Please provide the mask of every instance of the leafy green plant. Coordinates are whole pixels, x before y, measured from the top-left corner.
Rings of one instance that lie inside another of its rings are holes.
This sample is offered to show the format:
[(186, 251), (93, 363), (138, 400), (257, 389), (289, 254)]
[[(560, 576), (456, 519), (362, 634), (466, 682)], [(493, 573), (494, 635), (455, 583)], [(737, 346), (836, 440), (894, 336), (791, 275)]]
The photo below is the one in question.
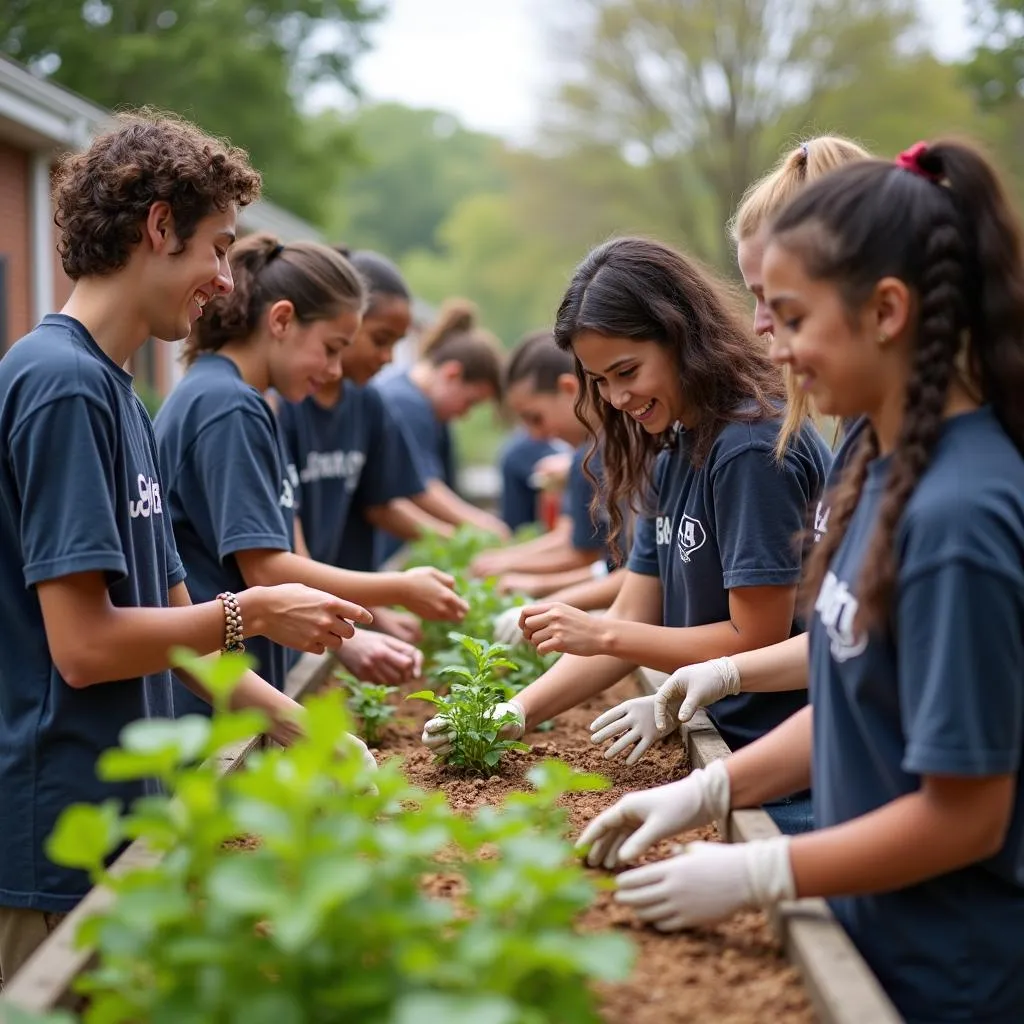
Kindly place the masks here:
[[(123, 816), (115, 804), (72, 807), (61, 817), (47, 851), (58, 862), (83, 868), (112, 891), (112, 903), (80, 927), (79, 942), (97, 948), (99, 964), (80, 979), (78, 989), (90, 997), (84, 1024), (199, 1024), (329, 1024), (341, 1020), (386, 1024), (443, 1019), (451, 1024), (598, 1024), (590, 980), (621, 980), (631, 968), (632, 947), (622, 935), (577, 935), (573, 921), (594, 899), (595, 887), (572, 856), (559, 797), (565, 792), (605, 788), (601, 777), (578, 775), (559, 762), (546, 762), (529, 772), (534, 791), (512, 795), (501, 808), (483, 807), (473, 817), (452, 812), (441, 793), (426, 794), (410, 785), (393, 759), (371, 774), (344, 742), (349, 723), (342, 690), (335, 689), (309, 700), (305, 735), (288, 749), (271, 746), (252, 754), (243, 771), (220, 775), (211, 761), (196, 762), (252, 730), (254, 717), (220, 710), (212, 718), (138, 722), (124, 730), (121, 747), (104, 754), (97, 768), (106, 779), (159, 776), (165, 794), (141, 799)], [(112, 876), (104, 861), (125, 839), (142, 838), (162, 859)], [(431, 894), (431, 880), (454, 880), (455, 898)], [(226, 841), (242, 836), (258, 837), (256, 848), (242, 849)], [(187, 667), (202, 679), (207, 667), (195, 659)]]
[(511, 695), (506, 685), (499, 680), (497, 675), (502, 669), (517, 668), (516, 664), (507, 658), (508, 645), (491, 643), (453, 632), (450, 637), (469, 655), (471, 666), (451, 664), (441, 669), (439, 674), (462, 680), (452, 684), (448, 693), (440, 696), (431, 690), (420, 690), (405, 699), (420, 699), (434, 704), (440, 716), (449, 721), (454, 735), (450, 749), (439, 758), (447, 765), (460, 768), (477, 775), (488, 776), (494, 773), (505, 754), (511, 750), (529, 750), (529, 746), (521, 742), (499, 737), (502, 726), (516, 719), (514, 714), (495, 715), (494, 709)]
[(381, 739), (384, 727), (397, 714), (397, 708), (387, 700), (391, 694), (398, 692), (398, 687), (364, 682), (342, 675), (337, 677), (344, 683), (349, 693), (347, 708), (360, 723), (360, 735), (370, 746), (377, 746)]

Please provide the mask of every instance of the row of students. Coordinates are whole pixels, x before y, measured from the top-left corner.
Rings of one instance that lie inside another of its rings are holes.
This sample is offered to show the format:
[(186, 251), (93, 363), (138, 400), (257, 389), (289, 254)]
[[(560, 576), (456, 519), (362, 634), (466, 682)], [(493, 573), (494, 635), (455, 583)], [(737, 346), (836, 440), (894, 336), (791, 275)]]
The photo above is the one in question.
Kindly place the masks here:
[[(208, 304), (233, 288), (228, 251), (235, 239), (237, 213), (259, 196), (260, 179), (243, 153), (174, 118), (124, 114), (83, 153), (64, 158), (54, 180), (62, 265), (75, 286), (62, 312), (47, 317), (0, 360), (0, 429), (5, 441), (0, 467), (0, 606), (5, 624), (0, 636), (0, 982), (7, 981), (90, 886), (85, 873), (55, 866), (45, 855), (44, 843), (62, 810), (70, 804), (118, 799), (127, 804), (144, 793), (142, 784), (100, 782), (95, 763), (130, 721), (171, 712), (174, 684), (202, 695), (198, 682), (179, 673), (173, 684), (168, 652), (181, 645), (206, 655), (258, 636), (303, 651), (336, 649), (372, 618), (364, 607), (333, 593), (297, 583), (207, 593), (194, 605), (171, 525), (172, 504), (191, 503), (191, 494), (171, 496), (165, 484), (152, 426), (125, 367), (148, 338), (185, 339)], [(235, 704), (267, 712), (275, 739), (289, 744), (301, 728), (301, 708), (270, 682), (250, 671), (234, 694)], [(279, 507), (286, 478), (268, 439), (267, 459), (276, 473), (268, 498)], [(273, 438), (271, 422), (237, 398), (261, 438)]]

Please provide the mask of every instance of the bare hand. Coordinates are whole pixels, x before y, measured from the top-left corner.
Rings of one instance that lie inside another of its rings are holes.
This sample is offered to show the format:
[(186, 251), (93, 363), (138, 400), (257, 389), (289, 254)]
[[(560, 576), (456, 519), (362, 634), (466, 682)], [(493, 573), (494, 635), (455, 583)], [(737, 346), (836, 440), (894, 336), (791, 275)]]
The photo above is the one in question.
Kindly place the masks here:
[(338, 650), (344, 642), (354, 635), (353, 623), (368, 624), (373, 621), (372, 614), (362, 606), (301, 584), (295, 583), (250, 588), (238, 595), (244, 622), (252, 622), (257, 628), (252, 630), (281, 645), (314, 654), (322, 654), (327, 650)]
[(565, 487), (572, 463), (572, 453), (557, 452), (542, 458), (534, 465), (530, 480), (531, 484), (542, 490), (555, 489), (561, 489)]
[(508, 572), (501, 576), (497, 584), (497, 589), (500, 594), (520, 593), (529, 596), (538, 596), (545, 586), (545, 580), (541, 574)]
[(548, 603), (526, 606), (521, 610), (519, 624), (527, 641), (535, 646), (540, 654), (565, 653), (587, 657), (605, 653), (604, 634), (607, 620), (597, 620), (586, 613), (563, 603)]
[(453, 577), (433, 567), (417, 567), (406, 571), (402, 574), (406, 584), (406, 593), (401, 602), (412, 612), (428, 620), (460, 622), (468, 611), (468, 603), (454, 591), (455, 581)]
[(353, 638), (348, 641), (338, 653), (338, 660), (358, 679), (365, 682), (389, 685), (398, 685), (420, 677), (422, 670), (422, 653), (415, 648), (396, 638), (379, 633), (356, 630)]
[(491, 549), (480, 553), (472, 561), (470, 565), (470, 572), (474, 577), (485, 578), (498, 576), (505, 572), (512, 565), (508, 549)]
[(418, 644), (422, 639), (422, 630), (419, 618), (413, 614), (389, 608), (373, 608), (375, 630), (397, 638), (413, 645)]

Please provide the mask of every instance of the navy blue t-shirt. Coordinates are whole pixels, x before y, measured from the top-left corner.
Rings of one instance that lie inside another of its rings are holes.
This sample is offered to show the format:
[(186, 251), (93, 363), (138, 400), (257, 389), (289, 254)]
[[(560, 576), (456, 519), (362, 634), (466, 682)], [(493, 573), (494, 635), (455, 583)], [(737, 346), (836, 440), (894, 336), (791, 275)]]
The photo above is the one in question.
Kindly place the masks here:
[[(408, 372), (390, 374), (373, 380), (369, 386), (379, 392), (387, 408), (405, 438), (420, 476), (425, 486), (434, 480), (440, 480), (452, 490), (456, 489), (454, 444), (449, 425), (438, 418), (428, 398), (411, 379)], [(377, 530), (375, 534), (375, 564), (379, 565), (393, 555), (402, 543), (390, 534)]]
[(300, 403), (282, 402), (277, 411), (290, 457), (298, 469), (302, 496), (301, 523), (310, 555), (318, 561), (345, 568), (367, 571), (373, 568), (373, 529), (363, 516), (363, 510), (422, 493), (425, 487), (404, 437), (389, 414), (378, 391), (345, 380), (341, 400), (328, 409), (311, 396)]
[[(663, 590), (663, 625), (674, 627), (689, 627), (730, 620), (729, 591), (735, 587), (796, 586), (801, 576), (801, 550), (796, 538), (806, 528), (810, 511), (821, 493), (832, 460), (829, 448), (809, 420), (793, 439), (781, 465), (773, 452), (781, 421), (772, 418), (751, 422), (734, 422), (724, 426), (700, 468), (693, 467), (686, 431), (680, 428), (673, 447), (660, 453), (654, 472), (653, 516), (639, 517), (628, 565), (630, 571), (660, 577)], [(725, 698), (708, 708), (708, 714), (733, 751), (767, 733), (806, 704), (806, 691), (774, 693), (743, 693)], [(793, 635), (801, 630), (794, 622)]]
[[(247, 586), (234, 556), (236, 552), (257, 549), (293, 551), (295, 513), (297, 502), (297, 473), (289, 460), (276, 418), (260, 391), (244, 382), (234, 362), (220, 355), (207, 353), (198, 358), (161, 407), (154, 423), (166, 488), (165, 499), (180, 554), (188, 573), (190, 595), (195, 603), (213, 600), (220, 591), (241, 592)], [(283, 689), (289, 665), (288, 652), (262, 636), (246, 640), (246, 650), (258, 661), (258, 672), (278, 689)], [(210, 707), (175, 680), (174, 689), (174, 714), (210, 713)]]
[[(584, 462), (590, 447), (589, 442), (585, 442), (574, 451), (562, 505), (562, 514), (571, 517), (573, 523), (572, 546), (576, 550), (593, 553), (595, 560), (608, 558), (608, 542), (609, 520), (603, 504), (595, 517), (590, 508), (594, 495), (594, 487), (584, 472)], [(601, 459), (599, 450), (590, 461), (590, 470), (600, 483), (603, 479)]]
[(60, 913), (71, 910), (91, 886), (85, 873), (55, 866), (44, 856), (43, 845), (63, 808), (77, 802), (97, 803), (112, 797), (129, 804), (144, 792), (143, 783), (101, 783), (94, 770), (101, 751), (116, 746), (121, 729), (133, 720), (170, 713), (170, 672), (74, 689), (64, 681), (51, 660), (36, 585), (76, 573), (104, 572), (112, 605), (119, 607), (168, 607), (170, 590), (186, 577), (176, 552), (159, 473), (152, 425), (132, 386), (132, 377), (107, 357), (80, 323), (60, 314), (48, 316), (0, 361), (0, 581), (0, 905)]
[(530, 478), (538, 461), (558, 451), (556, 445), (548, 441), (534, 439), (520, 429), (510, 437), (503, 447), (499, 456), (502, 484), (500, 510), (500, 516), (511, 530), (537, 521), (538, 490), (530, 484)]
[(870, 466), (862, 495), (820, 591), (810, 629), (810, 685), (814, 716), (813, 790), (815, 823), (822, 828), (855, 819), (920, 788), (922, 775), (976, 777), (1006, 774), (1018, 775), (1013, 816), (1004, 846), (994, 857), (930, 881), (891, 893), (831, 900), (835, 912), (907, 1021), (935, 1023), (949, 1021), (1015, 1022), (1024, 1020), (1024, 790), (1020, 777), (1024, 724), (1024, 461), (988, 409), (948, 420), (930, 465), (910, 499), (898, 525), (895, 546), (898, 563), (895, 602), (886, 633), (855, 631), (856, 586), (884, 494), (889, 459), (878, 459)]

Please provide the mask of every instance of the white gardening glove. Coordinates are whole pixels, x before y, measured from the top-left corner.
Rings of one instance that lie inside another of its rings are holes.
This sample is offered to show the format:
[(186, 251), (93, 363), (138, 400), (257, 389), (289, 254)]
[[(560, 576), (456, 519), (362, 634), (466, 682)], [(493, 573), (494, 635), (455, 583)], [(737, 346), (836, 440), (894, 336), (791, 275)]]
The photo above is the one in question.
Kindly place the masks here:
[[(438, 756), (444, 756), (450, 752), (455, 735), (450, 722), (445, 716), (441, 715), (432, 718), (425, 723), (421, 737), (422, 743)], [(514, 720), (509, 720), (500, 728), (499, 737), (503, 739), (520, 740), (525, 731), (525, 711), (516, 700), (497, 704), (487, 712), (489, 719), (500, 719), (509, 715), (515, 715)]]
[(493, 622), (493, 635), (495, 642), (503, 643), (512, 646), (526, 643), (525, 638), (519, 626), (521, 608), (517, 606), (507, 609), (496, 616)]
[(350, 745), (354, 745), (357, 749), (364, 766), (368, 771), (375, 772), (378, 770), (378, 765), (373, 755), (363, 740), (357, 736), (352, 734), (346, 733), (345, 738)]
[(730, 784), (725, 762), (719, 759), (676, 782), (627, 795), (597, 816), (584, 830), (576, 843), (577, 847), (590, 846), (586, 862), (593, 867), (603, 866), (608, 869), (633, 860), (658, 841), (724, 817), (730, 808)]
[(632, 750), (626, 758), (626, 764), (631, 766), (637, 762), (654, 742), (667, 736), (678, 727), (674, 719), (668, 720), (663, 728), (658, 728), (655, 721), (655, 695), (650, 695), (627, 700), (605, 712), (591, 723), (591, 741), (598, 744), (619, 737), (604, 753), (605, 760), (615, 758), (632, 745)]
[(662, 685), (655, 696), (655, 723), (658, 728), (665, 728), (677, 720), (682, 723), (688, 722), (698, 709), (740, 692), (740, 677), (738, 669), (731, 658), (723, 657), (677, 669)]
[(697, 842), (687, 844), (683, 852), (668, 859), (624, 872), (617, 877), (616, 901), (634, 908), (639, 919), (665, 932), (723, 919), (744, 908), (768, 908), (781, 901), (794, 899), (796, 894), (789, 852), (790, 836), (779, 837), (736, 844)]

